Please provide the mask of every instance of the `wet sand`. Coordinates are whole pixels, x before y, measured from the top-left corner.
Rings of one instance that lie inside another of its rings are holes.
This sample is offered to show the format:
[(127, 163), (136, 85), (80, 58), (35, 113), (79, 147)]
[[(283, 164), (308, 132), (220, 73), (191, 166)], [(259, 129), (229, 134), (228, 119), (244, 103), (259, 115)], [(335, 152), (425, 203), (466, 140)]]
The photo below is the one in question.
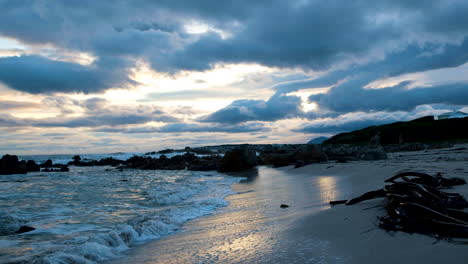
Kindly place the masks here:
[[(279, 169), (260, 167), (245, 174), (250, 179), (234, 185), (234, 191), (240, 193), (228, 197), (230, 205), (213, 214), (189, 222), (176, 234), (133, 248), (124, 258), (109, 263), (296, 263), (434, 263), (463, 262), (468, 258), (468, 244), (458, 240), (451, 242), (439, 241), (427, 236), (397, 232), (386, 232), (377, 228), (377, 216), (383, 215), (383, 199), (368, 201), (352, 206), (341, 205), (330, 207), (327, 201), (350, 198), (383, 186), (383, 180), (402, 170), (411, 170), (430, 173), (443, 172), (447, 176), (463, 177), (468, 180), (468, 150), (458, 150), (439, 149), (427, 151), (396, 153), (391, 153), (388, 160), (314, 164), (298, 169), (287, 167)], [(468, 185), (453, 189), (468, 197)], [(289, 204), (289, 208), (279, 208), (282, 203)]]

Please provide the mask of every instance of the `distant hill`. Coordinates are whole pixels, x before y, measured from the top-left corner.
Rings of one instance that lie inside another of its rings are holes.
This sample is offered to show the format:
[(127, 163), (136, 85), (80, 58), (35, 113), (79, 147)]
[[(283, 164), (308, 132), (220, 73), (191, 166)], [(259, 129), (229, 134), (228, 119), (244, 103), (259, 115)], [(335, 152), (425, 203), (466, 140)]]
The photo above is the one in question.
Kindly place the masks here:
[(330, 139), (328, 137), (324, 137), (322, 136), (320, 137), (315, 138), (311, 140), (306, 144), (320, 144), (326, 140)]
[(468, 118), (457, 118), (440, 120), (436, 120), (431, 116), (424, 117), (405, 122), (397, 122), (385, 125), (373, 126), (350, 132), (337, 134), (324, 142), (324, 144), (362, 144), (369, 143), (371, 138), (378, 133), (380, 133), (380, 140), (381, 144), (417, 143), (468, 142)]

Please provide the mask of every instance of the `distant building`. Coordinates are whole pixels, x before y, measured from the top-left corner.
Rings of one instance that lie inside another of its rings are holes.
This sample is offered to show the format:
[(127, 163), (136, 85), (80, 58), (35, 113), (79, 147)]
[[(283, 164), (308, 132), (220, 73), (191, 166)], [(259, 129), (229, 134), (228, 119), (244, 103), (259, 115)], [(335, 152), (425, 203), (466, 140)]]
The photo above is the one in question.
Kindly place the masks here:
[(435, 119), (439, 120), (446, 119), (459, 118), (463, 118), (468, 117), (468, 114), (460, 111), (454, 111), (452, 112), (448, 112), (440, 115)]

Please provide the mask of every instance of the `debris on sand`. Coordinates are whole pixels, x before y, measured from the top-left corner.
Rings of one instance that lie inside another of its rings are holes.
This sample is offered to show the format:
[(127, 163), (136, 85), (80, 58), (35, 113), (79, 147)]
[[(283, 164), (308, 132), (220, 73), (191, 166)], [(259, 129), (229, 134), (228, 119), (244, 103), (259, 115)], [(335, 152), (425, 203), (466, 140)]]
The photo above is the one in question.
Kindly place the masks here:
[(457, 193), (441, 191), (457, 185), (467, 184), (465, 180), (460, 178), (445, 178), (439, 173), (435, 176), (418, 172), (402, 172), (386, 180), (385, 183), (390, 183), (383, 188), (365, 193), (358, 197), (348, 200), (330, 201), (331, 205), (341, 204), (352, 205), (367, 200), (384, 197), (386, 198), (385, 210), (387, 214), (379, 218), (379, 227), (388, 231), (400, 231), (412, 233), (418, 233), (430, 235), (439, 238), (468, 238), (468, 213), (461, 210), (468, 208), (468, 203), (463, 196)]

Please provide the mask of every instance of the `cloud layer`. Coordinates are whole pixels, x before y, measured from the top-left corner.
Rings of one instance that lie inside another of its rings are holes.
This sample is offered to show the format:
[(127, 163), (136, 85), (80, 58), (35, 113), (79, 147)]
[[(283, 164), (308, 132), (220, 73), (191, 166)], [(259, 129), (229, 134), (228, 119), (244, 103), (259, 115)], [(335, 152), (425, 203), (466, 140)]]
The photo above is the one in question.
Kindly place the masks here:
[[(165, 139), (177, 134), (189, 134), (199, 142), (210, 142), (211, 138), (203, 137), (203, 133), (223, 134), (222, 140), (233, 143), (237, 140), (226, 135), (244, 136), (251, 135), (253, 140), (273, 137), (299, 140), (301, 133), (328, 134), (468, 107), (468, 78), (425, 78), (437, 69), (450, 76), (456, 68), (458, 74), (467, 76), (468, 50), (468, 2), (461, 0), (421, 1), (385, 0), (381, 1), (309, 0), (279, 1), (215, 0), (181, 1), (119, 0), (111, 1), (5, 0), (0, 2), (0, 110), (0, 129), (6, 133), (15, 133), (29, 140), (27, 132), (62, 136), (73, 130), (104, 137), (114, 137), (112, 143), (96, 139), (88, 141), (97, 146), (112, 144), (124, 146), (129, 137), (145, 137), (155, 133), (164, 134)], [(8, 46), (2, 47), (2, 39), (8, 39)]]

